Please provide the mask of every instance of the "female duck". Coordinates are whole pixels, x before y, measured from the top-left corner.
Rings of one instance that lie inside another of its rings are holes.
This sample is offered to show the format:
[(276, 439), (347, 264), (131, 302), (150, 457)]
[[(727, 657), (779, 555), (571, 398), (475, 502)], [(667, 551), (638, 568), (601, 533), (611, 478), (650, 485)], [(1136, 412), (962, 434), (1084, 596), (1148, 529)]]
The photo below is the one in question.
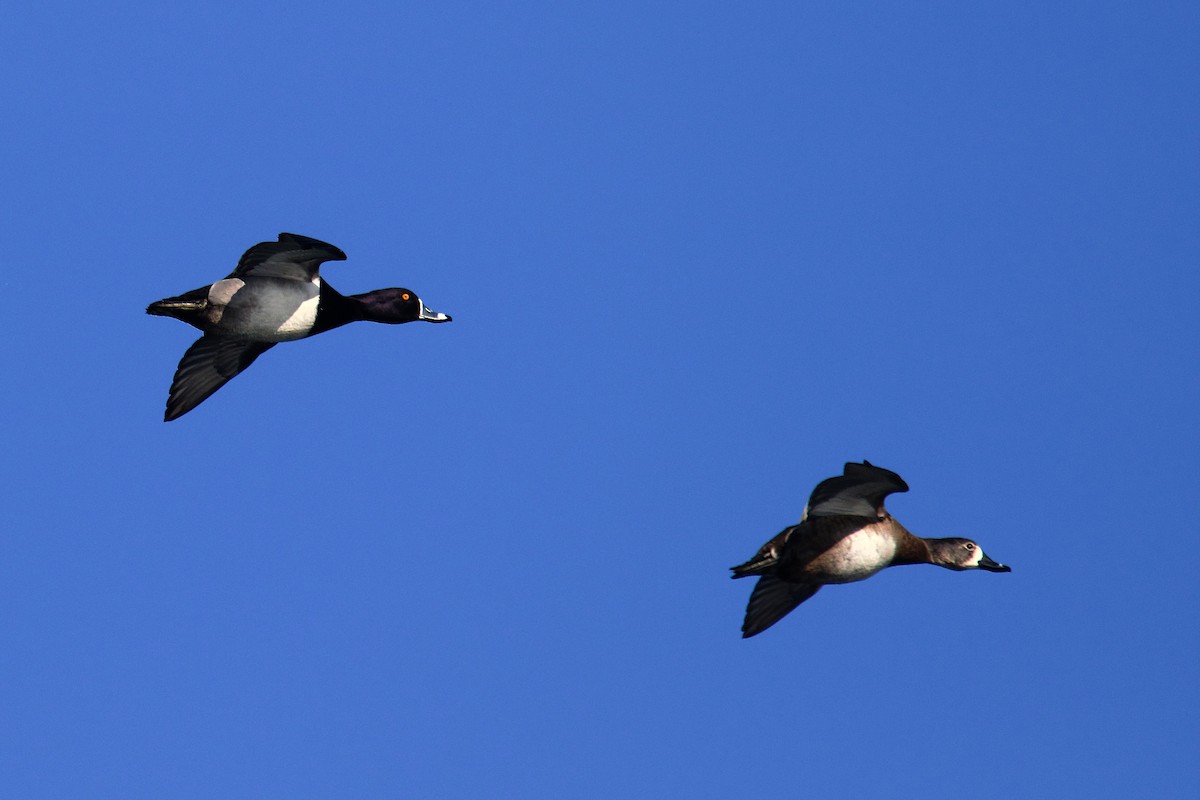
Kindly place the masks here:
[(910, 533), (884, 509), (884, 500), (891, 492), (908, 492), (908, 486), (896, 473), (864, 463), (846, 463), (843, 475), (822, 481), (814, 490), (799, 524), (787, 528), (763, 546), (751, 560), (732, 568), (734, 578), (760, 576), (748, 602), (742, 633), (745, 638), (761, 633), (817, 592), (822, 585), (864, 580), (887, 567), (905, 564), (933, 564), (954, 570), (980, 569), (996, 572), (1010, 572), (1011, 568), (989, 559), (975, 542), (962, 538), (923, 539)]
[(347, 255), (333, 245), (295, 234), (281, 233), (276, 242), (262, 242), (248, 249), (228, 278), (179, 296), (156, 301), (147, 308), (147, 314), (175, 317), (200, 329), (205, 334), (188, 349), (179, 364), (169, 394), (164, 420), (171, 421), (192, 410), (276, 343), (308, 337), (354, 321), (364, 320), (393, 324), (415, 321), (448, 322), (451, 316), (429, 310), (413, 292), (398, 287), (343, 297), (319, 276), (319, 267), (323, 262), (345, 260)]

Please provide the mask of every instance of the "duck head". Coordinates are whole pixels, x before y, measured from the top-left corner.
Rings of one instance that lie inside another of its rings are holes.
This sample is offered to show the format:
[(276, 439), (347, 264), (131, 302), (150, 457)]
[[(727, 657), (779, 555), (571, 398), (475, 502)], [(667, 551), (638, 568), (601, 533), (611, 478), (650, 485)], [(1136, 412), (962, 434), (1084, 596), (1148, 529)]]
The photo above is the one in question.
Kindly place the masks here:
[(994, 572), (1011, 572), (1011, 567), (997, 562), (985, 555), (981, 547), (970, 539), (954, 537), (948, 538), (926, 540), (929, 548), (932, 563), (954, 570), (981, 569)]
[(377, 322), (391, 324), (400, 324), (418, 320), (437, 323), (452, 321), (452, 317), (446, 314), (434, 311), (426, 307), (419, 297), (413, 291), (403, 288), (389, 288), (376, 290), (353, 298), (359, 302), (367, 319)]

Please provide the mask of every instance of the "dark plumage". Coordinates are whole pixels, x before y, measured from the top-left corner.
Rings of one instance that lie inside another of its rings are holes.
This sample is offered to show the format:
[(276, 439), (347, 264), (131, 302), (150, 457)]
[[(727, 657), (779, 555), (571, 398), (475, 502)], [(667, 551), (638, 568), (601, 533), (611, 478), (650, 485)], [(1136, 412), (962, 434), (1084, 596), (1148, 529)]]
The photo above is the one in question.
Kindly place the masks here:
[(891, 493), (908, 491), (908, 486), (898, 474), (863, 462), (846, 464), (843, 475), (823, 480), (813, 491), (800, 522), (773, 537), (749, 561), (732, 568), (733, 578), (760, 577), (749, 599), (742, 631), (745, 638), (761, 633), (818, 591), (822, 585), (864, 580), (884, 568), (897, 565), (927, 563), (955, 570), (978, 569), (1007, 573), (1011, 568), (991, 560), (972, 540), (960, 538), (926, 539), (912, 535), (884, 509), (884, 499)]
[(452, 317), (429, 310), (415, 293), (403, 288), (380, 289), (360, 295), (342, 296), (319, 276), (319, 266), (326, 261), (346, 260), (346, 255), (335, 246), (297, 234), (281, 233), (276, 242), (261, 242), (247, 250), (230, 276), (211, 285), (152, 303), (146, 313), (177, 318), (205, 332), (184, 354), (173, 379), (164, 419), (173, 421), (197, 406), (278, 342), (305, 338), (351, 322), (363, 320), (393, 324), (415, 321), (448, 322)]

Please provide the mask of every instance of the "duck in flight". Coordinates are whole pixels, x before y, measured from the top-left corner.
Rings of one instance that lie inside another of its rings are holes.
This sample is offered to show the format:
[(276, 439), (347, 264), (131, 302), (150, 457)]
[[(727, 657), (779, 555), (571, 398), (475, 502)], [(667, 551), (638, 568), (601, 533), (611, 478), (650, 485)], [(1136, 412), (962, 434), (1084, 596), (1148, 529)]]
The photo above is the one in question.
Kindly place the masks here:
[(964, 538), (921, 538), (910, 533), (884, 508), (884, 499), (891, 493), (908, 491), (908, 485), (895, 473), (866, 462), (845, 464), (843, 475), (823, 480), (813, 491), (799, 524), (790, 526), (766, 543), (751, 560), (732, 568), (732, 578), (759, 577), (750, 597), (742, 627), (743, 639), (765, 631), (825, 585), (864, 580), (887, 567), (908, 564), (933, 564), (957, 571), (973, 569), (1008, 573), (1012, 568), (989, 559), (975, 542)]
[(179, 364), (172, 383), (164, 417), (166, 421), (174, 420), (196, 407), (278, 342), (306, 338), (361, 319), (395, 325), (418, 320), (437, 323), (451, 321), (451, 316), (428, 309), (414, 292), (401, 288), (380, 289), (357, 295), (343, 296), (320, 277), (319, 268), (323, 262), (346, 260), (346, 256), (337, 246), (296, 234), (280, 233), (277, 241), (259, 243), (247, 250), (230, 276), (213, 284), (149, 304), (147, 314), (174, 317), (198, 328), (205, 334), (186, 351)]

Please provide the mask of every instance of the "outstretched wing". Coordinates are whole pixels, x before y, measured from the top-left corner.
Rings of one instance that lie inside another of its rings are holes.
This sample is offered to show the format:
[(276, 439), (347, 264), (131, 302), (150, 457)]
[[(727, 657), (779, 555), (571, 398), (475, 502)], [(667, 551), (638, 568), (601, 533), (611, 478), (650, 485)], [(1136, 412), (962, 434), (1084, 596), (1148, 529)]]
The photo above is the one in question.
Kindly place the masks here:
[(748, 638), (766, 630), (819, 590), (821, 584), (788, 582), (770, 575), (760, 577), (749, 599), (742, 629), (743, 638)]
[(274, 346), (274, 342), (256, 342), (222, 336), (206, 335), (200, 338), (186, 351), (179, 364), (171, 386), (164, 419), (171, 422), (194, 408), (214, 393), (231, 379), (252, 364), (259, 355)]
[(827, 479), (818, 484), (811, 495), (802, 520), (811, 517), (844, 515), (876, 518), (883, 514), (885, 497), (891, 493), (908, 491), (909, 487), (898, 474), (875, 466), (865, 461), (861, 463), (846, 463), (843, 475)]
[(233, 273), (229, 277), (242, 277), (253, 276), (285, 278), (310, 282), (317, 276), (321, 264), (327, 261), (346, 260), (346, 255), (337, 247), (313, 238), (287, 233), (280, 233), (277, 242), (262, 242), (255, 245), (244, 253)]

